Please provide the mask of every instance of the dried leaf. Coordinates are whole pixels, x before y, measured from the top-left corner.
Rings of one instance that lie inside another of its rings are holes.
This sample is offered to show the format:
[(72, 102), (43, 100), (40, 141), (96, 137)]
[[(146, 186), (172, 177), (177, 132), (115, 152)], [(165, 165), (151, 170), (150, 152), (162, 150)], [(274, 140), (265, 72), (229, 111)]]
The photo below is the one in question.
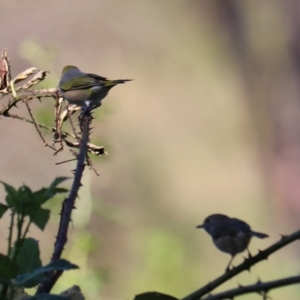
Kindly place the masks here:
[(8, 50), (4, 49), (2, 50), (2, 54), (0, 58), (0, 90), (2, 90), (8, 87), (9, 85), (10, 76), (9, 69), (8, 59), (7, 55), (7, 51)]
[(33, 86), (37, 84), (43, 80), (44, 80), (45, 77), (48, 72), (49, 74), (49, 71), (42, 70), (40, 71), (31, 79), (20, 88), (21, 90), (25, 90), (28, 89)]
[(30, 67), (32, 68), (27, 69), (16, 76), (13, 80), (14, 84), (15, 84), (21, 81), (26, 79), (31, 75), (38, 71), (39, 71), (39, 69), (35, 67)]

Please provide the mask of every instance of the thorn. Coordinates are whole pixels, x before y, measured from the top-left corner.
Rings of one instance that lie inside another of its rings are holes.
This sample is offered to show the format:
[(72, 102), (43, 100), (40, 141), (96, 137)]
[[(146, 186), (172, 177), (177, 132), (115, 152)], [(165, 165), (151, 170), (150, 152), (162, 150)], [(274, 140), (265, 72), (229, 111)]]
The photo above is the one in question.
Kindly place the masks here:
[(262, 285), (262, 281), (260, 279), (259, 277), (256, 284), (260, 285), (261, 283)]

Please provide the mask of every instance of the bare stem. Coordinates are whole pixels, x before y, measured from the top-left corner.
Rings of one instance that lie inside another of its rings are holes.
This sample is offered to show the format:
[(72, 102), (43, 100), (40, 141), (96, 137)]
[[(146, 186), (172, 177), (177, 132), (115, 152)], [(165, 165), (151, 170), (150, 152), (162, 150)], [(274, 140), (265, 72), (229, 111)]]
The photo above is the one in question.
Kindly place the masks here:
[[(58, 230), (56, 241), (54, 247), (54, 251), (51, 259), (51, 263), (57, 261), (61, 256), (65, 246), (67, 242), (67, 236), (70, 220), (71, 222), (71, 214), (74, 207), (75, 201), (78, 195), (79, 188), (81, 187), (81, 180), (85, 166), (85, 161), (88, 149), (89, 133), (90, 115), (84, 115), (81, 121), (82, 136), (81, 140), (76, 169), (74, 171), (74, 178), (70, 192), (68, 197), (64, 201), (62, 207), (61, 214), (61, 218)], [(52, 272), (47, 275), (48, 280), (40, 285), (36, 293), (36, 294), (45, 293), (49, 293), (56, 282), (61, 275), (62, 275), (63, 271), (55, 271), (57, 272)]]

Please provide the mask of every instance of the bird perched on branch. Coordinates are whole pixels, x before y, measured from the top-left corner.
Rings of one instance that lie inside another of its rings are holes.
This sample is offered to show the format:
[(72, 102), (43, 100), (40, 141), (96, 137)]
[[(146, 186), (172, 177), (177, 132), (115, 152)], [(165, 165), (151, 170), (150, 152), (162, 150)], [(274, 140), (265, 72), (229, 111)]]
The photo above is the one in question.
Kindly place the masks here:
[(81, 71), (76, 67), (71, 65), (68, 65), (63, 68), (60, 80), (58, 86), (61, 96), (69, 102), (69, 104), (76, 104), (77, 106), (84, 107), (87, 109), (90, 109), (101, 106), (102, 99), (106, 97), (110, 89), (115, 86), (119, 84), (124, 83), (132, 79), (128, 79), (110, 80), (102, 76), (90, 73), (85, 73)]
[(263, 233), (252, 231), (250, 226), (245, 222), (236, 218), (231, 218), (225, 215), (221, 214), (214, 214), (209, 216), (205, 219), (203, 224), (196, 227), (205, 229), (207, 233), (211, 236), (214, 244), (220, 251), (225, 252), (231, 255), (231, 258), (227, 267), (226, 266), (226, 271), (228, 271), (233, 260), (236, 254), (240, 253), (247, 249), (249, 253), (248, 246), (250, 241), (253, 236), (260, 238), (265, 238), (269, 236)]

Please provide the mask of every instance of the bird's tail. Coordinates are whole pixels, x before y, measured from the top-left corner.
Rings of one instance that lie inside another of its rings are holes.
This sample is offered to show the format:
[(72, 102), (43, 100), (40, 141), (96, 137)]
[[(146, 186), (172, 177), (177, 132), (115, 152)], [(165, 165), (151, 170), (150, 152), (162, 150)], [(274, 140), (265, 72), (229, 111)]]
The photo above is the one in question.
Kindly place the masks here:
[(262, 239), (270, 236), (268, 235), (263, 233), (252, 231), (251, 230), (252, 236), (254, 236), (259, 238), (263, 238)]
[(132, 79), (121, 79), (117, 80), (107, 80), (105, 83), (106, 86), (115, 86), (115, 85), (124, 83), (128, 81), (132, 81)]

